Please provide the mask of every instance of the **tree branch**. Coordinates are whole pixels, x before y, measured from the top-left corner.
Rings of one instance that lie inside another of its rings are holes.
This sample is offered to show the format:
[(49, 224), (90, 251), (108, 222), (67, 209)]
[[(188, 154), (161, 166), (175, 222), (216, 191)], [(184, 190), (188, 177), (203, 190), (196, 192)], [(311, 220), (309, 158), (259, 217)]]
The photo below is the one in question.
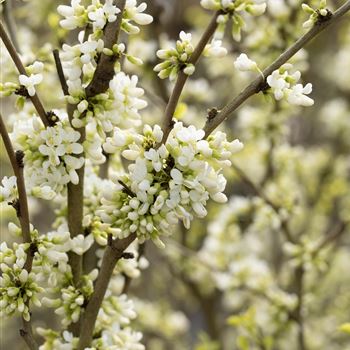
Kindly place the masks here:
[[(177, 78), (176, 82), (166, 107), (164, 120), (162, 128), (163, 130), (163, 136), (162, 143), (165, 143), (167, 139), (169, 134), (173, 127), (173, 116), (180, 98), (182, 91), (187, 80), (189, 76), (182, 71), (180, 71)], [(212, 18), (190, 58), (188, 62), (194, 65), (198, 62), (200, 57), (203, 52), (205, 47), (214, 33), (217, 27), (217, 18), (221, 12), (217, 11)]]
[(123, 239), (117, 239), (113, 241), (110, 241), (105, 250), (99, 275), (92, 295), (86, 307), (83, 317), (81, 325), (80, 338), (77, 350), (83, 350), (90, 345), (93, 338), (93, 333), (98, 313), (102, 303), (116, 264), (122, 256), (124, 251), (136, 238), (136, 234), (134, 233)]
[(350, 10), (350, 0), (349, 0), (342, 6), (328, 19), (315, 24), (312, 28), (284, 52), (269, 66), (262, 72), (265, 79), (260, 75), (252, 82), (237, 96), (222, 109), (214, 118), (208, 119), (204, 127), (206, 137), (224, 121), (229, 117), (230, 117), (235, 110), (250, 97), (264, 89), (266, 77), (270, 75), (274, 70), (278, 69), (321, 32), (330, 25), (336, 22), (336, 21)]
[[(26, 261), (24, 267), (29, 273), (31, 272), (34, 254), (33, 243), (30, 234), (30, 225), (28, 205), (27, 197), (23, 173), (23, 152), (19, 151), (15, 153), (4, 122), (0, 113), (0, 132), (15, 175), (17, 180), (18, 197), (19, 209), (16, 208), (17, 216), (20, 222), (21, 229), (24, 243), (30, 243), (29, 251), (27, 254)], [(29, 349), (33, 350), (37, 350), (38, 346), (32, 334), (32, 329), (31, 320), (27, 321), (22, 316), (23, 329), (20, 329), (20, 334), (26, 343)], [(28, 301), (25, 306), (29, 307)]]
[(59, 50), (58, 49), (54, 49), (53, 52), (56, 68), (59, 79), (63, 93), (65, 96), (69, 95), (68, 86), (65, 78), (63, 69), (59, 54)]
[[(114, 67), (116, 62), (119, 57), (116, 55), (108, 56), (103, 53), (102, 52), (99, 62), (98, 62), (94, 76), (92, 80), (86, 88), (86, 94), (87, 98), (89, 98), (104, 92), (108, 89), (110, 80), (114, 77)], [(125, 8), (126, 0), (117, 0), (113, 2), (120, 10), (116, 21), (108, 23), (105, 28), (104, 33), (103, 42), (104, 40), (104, 47), (108, 49), (112, 49), (113, 45), (117, 42), (122, 22), (123, 13)]]
[(12, 5), (12, 1), (5, 1), (3, 4), (3, 17), (11, 39), (17, 52), (19, 52), (19, 47), (17, 38), (16, 33), (16, 27), (14, 19), (12, 15), (13, 8)]
[[(6, 47), (20, 74), (28, 76), (24, 67), (21, 60), (15, 48), (7, 34), (1, 21), (0, 22), (0, 36)], [(38, 113), (38, 114), (46, 127), (50, 125), (50, 121), (49, 120), (39, 97), (37, 93), (36, 92), (34, 96), (29, 96), (34, 106)]]

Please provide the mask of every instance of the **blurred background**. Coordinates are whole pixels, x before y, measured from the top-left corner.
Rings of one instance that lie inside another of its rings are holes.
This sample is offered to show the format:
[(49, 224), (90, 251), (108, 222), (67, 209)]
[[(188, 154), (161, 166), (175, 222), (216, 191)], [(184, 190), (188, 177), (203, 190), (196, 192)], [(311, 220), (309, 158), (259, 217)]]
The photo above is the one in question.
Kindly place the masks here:
[[(314, 107), (302, 108), (275, 101), (267, 94), (259, 94), (246, 101), (222, 127), (230, 139), (239, 138), (245, 145), (244, 150), (233, 158), (233, 167), (226, 171), (228, 204), (210, 204), (207, 218), (194, 221), (190, 230), (180, 226), (165, 240), (166, 248), (161, 250), (148, 241), (143, 248), (144, 269), (138, 278), (132, 280), (128, 293), (134, 301), (138, 314), (134, 328), (144, 332), (143, 342), (149, 350), (193, 349), (198, 350), (270, 349), (275, 350), (350, 350), (350, 336), (339, 329), (342, 324), (350, 321), (350, 241), (349, 232), (350, 208), (350, 16), (344, 16), (340, 21), (323, 32), (291, 59), (295, 70), (301, 70), (303, 83), (312, 82)], [(229, 23), (222, 42), (228, 53), (224, 58), (202, 58), (186, 86), (175, 116), (184, 123), (203, 127), (209, 109), (223, 107), (254, 78), (254, 73), (236, 71), (233, 64), (239, 53), (245, 53), (263, 69), (306, 31), (301, 25), (308, 17), (301, 9), (301, 0), (268, 0), (266, 13), (258, 17), (247, 16), (240, 43), (233, 40)], [(168, 81), (159, 79), (153, 69), (158, 62), (156, 51), (169, 45), (177, 39), (181, 30), (192, 33), (194, 44), (198, 41), (212, 15), (195, 0), (155, 0), (146, 2), (154, 21), (137, 35), (128, 37), (127, 50), (145, 62), (140, 68), (125, 61), (123, 69), (127, 74), (137, 74), (149, 106), (142, 114), (145, 123), (160, 123), (172, 86)], [(47, 108), (65, 108), (52, 57), (52, 49), (76, 42), (77, 32), (60, 29), (56, 7), (69, 1), (44, 0), (8, 0), (1, 4), (1, 17), (13, 37), (26, 65), (37, 59), (45, 63), (44, 84), (38, 89)], [(41, 232), (51, 231), (55, 207), (49, 202), (30, 199), (30, 211), (33, 225)], [(18, 331), (20, 322), (18, 318), (1, 319), (1, 343), (3, 348), (24, 349)], [(33, 309), (34, 326), (50, 326), (59, 330), (59, 322), (52, 310)], [(16, 72), (1, 42), (1, 82), (16, 81)], [(10, 127), (21, 112), (14, 107), (15, 98), (1, 98), (1, 111)], [(16, 220), (13, 207), (1, 206), (1, 240), (11, 242), (7, 229), (8, 222)], [(1, 145), (1, 177), (12, 175), (6, 153)], [(334, 10), (341, 6), (342, 1), (328, 1), (328, 8)], [(286, 228), (297, 240), (297, 244), (290, 243), (285, 235)], [(305, 1), (311, 6), (318, 7), (318, 1)], [(267, 204), (266, 196), (277, 208)], [(304, 338), (301, 348), (301, 330)]]

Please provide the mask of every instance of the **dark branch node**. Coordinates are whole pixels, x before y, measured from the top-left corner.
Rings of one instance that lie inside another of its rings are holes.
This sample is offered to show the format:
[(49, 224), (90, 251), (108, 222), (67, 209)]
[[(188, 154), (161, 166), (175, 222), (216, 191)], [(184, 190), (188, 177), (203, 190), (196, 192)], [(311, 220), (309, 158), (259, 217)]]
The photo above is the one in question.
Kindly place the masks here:
[(318, 16), (317, 20), (316, 25), (329, 21), (333, 15), (333, 14), (329, 9), (325, 9), (327, 10), (327, 14), (324, 16), (321, 15), (319, 10), (317, 9), (316, 11), (318, 15)]
[(207, 114), (207, 118), (209, 121), (213, 119), (217, 116), (218, 112), (219, 112), (217, 108), (213, 107), (215, 108), (208, 109)]
[(261, 92), (265, 94), (266, 92), (270, 87), (266, 81), (267, 80), (263, 80), (261, 83), (259, 83), (255, 91), (255, 93), (257, 93)]
[(134, 258), (134, 254), (130, 252), (124, 252), (121, 256), (121, 258), (126, 259), (132, 259)]
[(15, 156), (16, 160), (17, 163), (19, 168), (24, 168), (24, 161), (23, 163), (24, 156), (24, 152), (20, 150), (19, 150), (15, 152)]
[(59, 120), (58, 116), (52, 111), (48, 111), (46, 114), (47, 118), (49, 122), (49, 126), (51, 127), (56, 125), (56, 124)]
[(15, 209), (17, 217), (21, 217), (20, 206), (20, 204), (19, 199), (15, 199), (14, 201), (7, 203)]
[(17, 95), (22, 96), (26, 98), (30, 98), (30, 96), (28, 92), (28, 91), (25, 86), (21, 85), (20, 84), (19, 88), (16, 89), (14, 93)]

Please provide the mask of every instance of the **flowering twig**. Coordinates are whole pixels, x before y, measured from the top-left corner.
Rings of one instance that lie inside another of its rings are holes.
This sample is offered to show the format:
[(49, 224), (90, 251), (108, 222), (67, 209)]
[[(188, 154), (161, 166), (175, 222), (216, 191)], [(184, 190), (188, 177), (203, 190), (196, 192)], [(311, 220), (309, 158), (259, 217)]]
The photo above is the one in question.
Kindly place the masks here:
[(80, 338), (77, 350), (82, 350), (89, 346), (93, 337), (93, 332), (98, 313), (107, 289), (109, 282), (116, 264), (122, 257), (125, 249), (136, 239), (136, 234), (134, 233), (123, 239), (110, 240), (108, 245), (105, 250), (99, 275), (94, 288), (94, 292), (89, 301), (86, 307), (81, 325)]
[[(114, 66), (116, 62), (119, 57), (117, 55), (109, 56), (103, 53), (102, 53), (98, 63), (96, 69), (94, 76), (92, 80), (86, 89), (86, 94), (87, 98), (89, 98), (104, 92), (108, 89), (110, 80), (114, 77)], [(116, 6), (120, 9), (120, 13), (118, 16), (116, 21), (107, 24), (104, 30), (104, 48), (111, 49), (116, 42), (119, 35), (120, 29), (122, 22), (123, 13), (126, 5), (126, 0), (119, 0), (115, 2)]]
[[(33, 259), (33, 248), (30, 233), (30, 225), (28, 205), (27, 197), (23, 173), (23, 153), (19, 151), (15, 153), (4, 122), (2, 117), (0, 114), (0, 131), (5, 147), (7, 153), (9, 157), (12, 168), (16, 177), (18, 193), (18, 208), (16, 208), (17, 216), (20, 222), (21, 229), (24, 242), (30, 244), (29, 249), (24, 267), (29, 274), (31, 272)], [(33, 336), (32, 329), (31, 320), (27, 321), (22, 316), (23, 329), (20, 329), (20, 334), (26, 343), (29, 349), (34, 350), (38, 349), (38, 346)]]
[[(268, 77), (275, 70), (279, 68), (322, 31), (330, 25), (334, 23), (350, 10), (350, 0), (348, 0), (345, 4), (338, 9), (334, 14), (323, 21), (317, 23), (305, 34), (284, 52), (269, 66), (263, 71), (263, 76)], [(237, 96), (226, 105), (215, 117), (216, 118), (207, 119), (204, 129), (206, 136), (207, 136), (232, 114), (240, 105), (253, 95), (262, 91), (266, 84), (263, 77), (260, 75), (252, 82)]]
[[(179, 72), (179, 73), (172, 92), (167, 104), (163, 124), (163, 136), (162, 143), (165, 143), (167, 139), (169, 134), (173, 127), (173, 116), (175, 111), (183, 89), (188, 77), (189, 76), (182, 71)], [(217, 11), (214, 15), (191, 56), (189, 60), (189, 64), (195, 65), (198, 61), (205, 48), (205, 47), (214, 33), (218, 25), (217, 22), (217, 18), (220, 14), (220, 11)]]
[[(0, 22), (0, 36), (18, 70), (20, 74), (28, 76), (22, 62), (14, 46), (6, 32), (3, 25), (1, 21)], [(37, 111), (39, 116), (43, 122), (45, 126), (49, 126), (50, 125), (50, 121), (48, 120), (47, 115), (43, 106), (40, 99), (39, 98), (37, 93), (36, 92), (33, 96), (29, 96), (34, 106)]]

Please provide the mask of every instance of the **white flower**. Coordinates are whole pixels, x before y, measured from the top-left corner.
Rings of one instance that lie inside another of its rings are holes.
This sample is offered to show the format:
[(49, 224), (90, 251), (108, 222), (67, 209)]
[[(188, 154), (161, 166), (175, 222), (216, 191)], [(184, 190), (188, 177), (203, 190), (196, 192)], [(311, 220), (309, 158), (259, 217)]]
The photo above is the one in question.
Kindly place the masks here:
[(34, 96), (36, 92), (35, 91), (35, 85), (37, 85), (41, 83), (43, 78), (42, 74), (31, 74), (30, 76), (24, 75), (19, 75), (19, 80), (20, 84), (24, 86), (27, 89), (29, 96)]
[(304, 88), (302, 84), (297, 84), (291, 88), (288, 94), (287, 101), (291, 104), (303, 106), (312, 106), (314, 103), (313, 99), (312, 99), (304, 94), (310, 94), (312, 91), (312, 84), (308, 83)]
[(302, 84), (296, 84), (299, 80), (301, 76), (301, 72), (297, 71), (292, 74), (288, 73), (287, 69), (291, 68), (291, 64), (283, 65), (279, 70), (275, 70), (272, 74), (267, 77), (267, 82), (271, 89), (276, 99), (276, 100), (280, 100), (284, 97), (286, 97), (288, 103), (295, 105), (310, 106), (314, 104), (314, 101), (306, 95), (312, 93), (312, 84), (308, 83), (304, 88)]
[(60, 21), (60, 25), (64, 28), (70, 30), (72, 30), (78, 27), (82, 27), (86, 24), (85, 13), (86, 13), (86, 9), (82, 6), (80, 4), (81, 0), (72, 0), (71, 2), (71, 6), (62, 5), (58, 6), (57, 10), (60, 15), (67, 18)]
[(87, 235), (89, 236), (83, 237), (85, 236), (81, 234), (71, 239), (70, 245), (73, 252), (79, 255), (83, 255), (92, 245), (94, 241), (92, 234)]
[(222, 40), (213, 39), (211, 43), (205, 46), (204, 55), (210, 57), (222, 57), (226, 55), (227, 55), (227, 50), (226, 48), (222, 46)]
[(280, 100), (283, 98), (285, 89), (289, 88), (290, 84), (285, 80), (286, 75), (281, 75), (278, 70), (275, 70), (272, 74), (267, 77), (267, 82), (272, 89), (274, 93), (276, 100)]
[(125, 8), (125, 15), (124, 15), (126, 18), (134, 21), (138, 24), (142, 25), (146, 25), (152, 23), (153, 19), (154, 18), (150, 15), (142, 13), (147, 9), (147, 4), (145, 3), (141, 3), (138, 7), (137, 5), (137, 1), (135, 0), (127, 0)]
[(258, 68), (256, 62), (250, 59), (249, 59), (247, 55), (242, 53), (242, 54), (238, 55), (240, 56), (235, 60), (234, 64), (235, 68), (241, 71), (257, 71)]
[(8, 178), (6, 175), (2, 180), (1, 182), (2, 186), (0, 186), (0, 202), (11, 202), (15, 200), (18, 196), (17, 184), (17, 180), (16, 176), (12, 176)]

